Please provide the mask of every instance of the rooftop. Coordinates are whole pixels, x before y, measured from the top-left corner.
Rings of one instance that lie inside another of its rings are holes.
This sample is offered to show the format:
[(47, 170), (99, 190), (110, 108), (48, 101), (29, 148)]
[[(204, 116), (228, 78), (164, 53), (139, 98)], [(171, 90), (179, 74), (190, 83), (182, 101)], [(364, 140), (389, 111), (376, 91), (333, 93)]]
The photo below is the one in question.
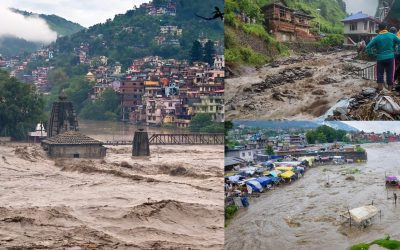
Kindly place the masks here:
[(52, 145), (88, 145), (86, 144), (97, 145), (101, 144), (103, 143), (99, 141), (82, 134), (76, 131), (68, 131), (63, 133), (43, 140), (43, 144), (44, 143)]
[(369, 14), (363, 13), (362, 12), (362, 11), (359, 12), (349, 16), (342, 20), (342, 22), (346, 22), (358, 20), (367, 19), (373, 20), (377, 21), (379, 20), (377, 20), (373, 17), (368, 15)]

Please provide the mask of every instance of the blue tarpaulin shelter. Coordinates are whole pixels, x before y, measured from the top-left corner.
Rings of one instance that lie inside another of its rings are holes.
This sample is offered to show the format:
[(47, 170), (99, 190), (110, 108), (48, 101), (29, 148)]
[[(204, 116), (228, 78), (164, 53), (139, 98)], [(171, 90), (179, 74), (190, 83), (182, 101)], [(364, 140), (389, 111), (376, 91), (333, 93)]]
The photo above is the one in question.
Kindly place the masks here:
[(239, 175), (235, 175), (233, 176), (229, 176), (228, 178), (230, 182), (235, 183), (239, 182), (241, 176)]
[(258, 181), (264, 188), (268, 185), (272, 185), (274, 182), (272, 178), (266, 177), (259, 177), (255, 180)]
[(263, 187), (262, 186), (259, 182), (255, 180), (253, 180), (246, 182), (246, 185), (250, 186), (254, 193), (255, 192), (261, 192), (263, 191)]

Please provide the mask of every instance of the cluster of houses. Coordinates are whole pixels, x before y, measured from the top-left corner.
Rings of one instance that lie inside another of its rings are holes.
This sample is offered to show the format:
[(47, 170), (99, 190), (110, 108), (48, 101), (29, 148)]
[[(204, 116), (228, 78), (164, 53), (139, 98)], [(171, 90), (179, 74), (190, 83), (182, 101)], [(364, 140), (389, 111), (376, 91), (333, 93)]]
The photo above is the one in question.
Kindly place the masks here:
[(263, 161), (271, 159), (272, 156), (267, 154), (267, 146), (274, 150), (273, 156), (298, 155), (309, 155), (307, 154), (316, 155), (321, 154), (324, 152), (353, 152), (357, 150), (356, 143), (379, 143), (396, 142), (400, 141), (400, 135), (388, 132), (383, 133), (363, 132), (365, 131), (347, 133), (347, 136), (351, 144), (345, 144), (341, 142), (316, 144), (308, 144), (304, 133), (295, 134), (287, 133), (283, 133), (277, 136), (265, 137), (260, 133), (241, 134), (239, 129), (230, 132), (230, 140), (235, 140), (240, 143), (240, 146), (235, 146), (234, 148), (226, 150), (225, 157), (231, 162), (246, 162)]
[(362, 132), (353, 133), (348, 135), (351, 141), (356, 142), (365, 142), (369, 143), (378, 142), (395, 142), (400, 141), (400, 135), (399, 135), (395, 133), (388, 132), (380, 133), (367, 132), (361, 131)]
[(167, 0), (169, 1), (164, 1), (162, 5), (158, 5), (156, 6), (153, 1), (151, 1), (148, 3), (144, 3), (140, 5), (140, 8), (146, 9), (146, 13), (151, 16), (176, 16), (176, 6), (177, 4), (175, 0)]
[(32, 53), (27, 57), (25, 58), (21, 56), (15, 56), (7, 58), (0, 56), (0, 67), (10, 72), (10, 77), (16, 77), (20, 78), (26, 82), (33, 83), (41, 91), (46, 91), (48, 86), (48, 72), (54, 67), (48, 66), (40, 66), (32, 70), (31, 74), (23, 74), (27, 68), (29, 63), (35, 61), (40, 57), (46, 61), (48, 61), (54, 57), (54, 50), (50, 47), (45, 48), (41, 48)]
[(179, 39), (182, 35), (183, 29), (173, 25), (166, 25), (164, 26), (160, 26), (160, 34), (154, 38), (154, 42), (159, 46), (163, 45), (180, 46), (180, 42)]
[(118, 92), (120, 93), (123, 118), (133, 123), (144, 123), (151, 125), (159, 126), (165, 124), (171, 124), (177, 127), (188, 127), (192, 116), (199, 113), (207, 113), (212, 115), (214, 121), (220, 122), (224, 121), (224, 107), (223, 103), (224, 83), (224, 64), (220, 62), (223, 55), (215, 56), (215, 63), (211, 66), (205, 63), (198, 62), (191, 65), (186, 61), (182, 61), (171, 59), (165, 59), (155, 56), (143, 58), (139, 60), (134, 60), (132, 65), (121, 79)]
[(94, 63), (92, 58), (89, 71), (85, 76), (86, 80), (93, 84), (91, 99), (98, 99), (106, 89), (112, 89), (118, 93), (121, 101), (122, 115), (122, 120), (137, 124), (144, 124), (158, 126), (167, 124), (182, 128), (188, 127), (192, 116), (199, 113), (206, 113), (211, 114), (214, 121), (220, 122), (224, 121), (223, 95), (224, 91), (224, 55), (215, 55), (213, 66), (203, 62), (196, 62), (190, 65), (186, 60), (164, 59), (158, 56), (150, 56), (139, 59), (135, 59), (125, 72), (121, 72), (121, 65), (117, 62), (112, 65), (107, 65), (107, 57), (101, 56), (96, 59), (98, 63)]

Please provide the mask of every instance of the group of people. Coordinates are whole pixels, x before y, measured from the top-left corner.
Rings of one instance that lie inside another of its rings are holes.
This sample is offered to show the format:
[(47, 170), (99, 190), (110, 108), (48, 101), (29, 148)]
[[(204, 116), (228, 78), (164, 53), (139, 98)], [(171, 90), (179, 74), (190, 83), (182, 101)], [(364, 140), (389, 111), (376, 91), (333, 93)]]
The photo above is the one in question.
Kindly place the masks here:
[[(382, 90), (384, 86), (387, 90), (396, 91), (400, 92), (400, 84), (399, 80), (400, 72), (400, 67), (397, 65), (400, 65), (400, 32), (394, 27), (388, 28), (387, 24), (381, 23), (379, 26), (379, 30), (378, 35), (371, 40), (366, 46), (366, 50), (369, 55), (377, 59), (377, 77), (378, 89)], [(386, 74), (386, 84), (385, 81), (385, 72)]]

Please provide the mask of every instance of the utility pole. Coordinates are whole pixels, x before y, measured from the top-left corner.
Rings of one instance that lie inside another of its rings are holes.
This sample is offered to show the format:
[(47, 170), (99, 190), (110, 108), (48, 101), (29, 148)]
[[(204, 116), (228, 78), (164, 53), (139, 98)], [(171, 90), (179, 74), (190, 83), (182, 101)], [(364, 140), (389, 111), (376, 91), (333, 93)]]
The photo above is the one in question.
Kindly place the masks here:
[[(321, 30), (320, 29), (320, 20), (318, 22), (318, 34), (320, 35)], [(320, 11), (322, 10), (318, 8), (318, 9), (315, 10), (318, 12), (319, 19), (321, 18)]]

